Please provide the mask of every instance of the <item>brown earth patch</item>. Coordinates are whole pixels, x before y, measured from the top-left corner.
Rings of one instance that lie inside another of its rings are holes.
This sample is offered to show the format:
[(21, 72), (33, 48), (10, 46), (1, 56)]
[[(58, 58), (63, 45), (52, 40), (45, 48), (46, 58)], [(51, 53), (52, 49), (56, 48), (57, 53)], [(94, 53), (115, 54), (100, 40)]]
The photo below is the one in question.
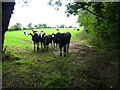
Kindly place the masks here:
[(95, 53), (96, 52), (95, 48), (93, 48), (89, 46), (84, 44), (85, 43), (76, 42), (72, 44), (71, 43), (70, 50), (70, 51), (75, 53), (77, 56), (84, 57), (91, 53)]

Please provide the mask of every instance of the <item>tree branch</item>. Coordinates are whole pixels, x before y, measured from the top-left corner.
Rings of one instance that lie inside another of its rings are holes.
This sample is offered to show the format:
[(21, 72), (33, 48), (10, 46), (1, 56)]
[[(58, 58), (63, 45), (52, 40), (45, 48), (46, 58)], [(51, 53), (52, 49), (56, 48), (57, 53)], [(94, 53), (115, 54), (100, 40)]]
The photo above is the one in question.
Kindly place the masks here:
[(84, 8), (84, 10), (86, 10), (92, 14), (101, 18), (105, 18), (105, 17), (98, 15), (89, 10), (90, 9)]

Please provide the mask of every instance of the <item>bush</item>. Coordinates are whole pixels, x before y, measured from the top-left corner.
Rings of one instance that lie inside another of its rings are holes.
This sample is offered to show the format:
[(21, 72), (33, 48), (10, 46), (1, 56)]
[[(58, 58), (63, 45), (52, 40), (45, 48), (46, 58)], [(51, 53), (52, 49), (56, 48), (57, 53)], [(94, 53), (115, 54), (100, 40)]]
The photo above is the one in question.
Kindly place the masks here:
[(12, 31), (22, 30), (20, 29), (22, 28), (19, 28), (15, 25), (13, 26), (12, 26), (7, 30)]

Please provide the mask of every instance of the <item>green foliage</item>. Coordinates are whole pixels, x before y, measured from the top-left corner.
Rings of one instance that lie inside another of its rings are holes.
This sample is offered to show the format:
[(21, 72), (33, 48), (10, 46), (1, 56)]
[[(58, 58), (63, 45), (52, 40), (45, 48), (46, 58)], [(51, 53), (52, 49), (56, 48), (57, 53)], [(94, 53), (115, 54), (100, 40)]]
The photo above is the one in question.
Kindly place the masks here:
[(39, 27), (36, 25), (33, 26), (37, 29)]
[(62, 6), (62, 4), (61, 0), (49, 0), (48, 5), (55, 6), (56, 6), (55, 9), (58, 10), (59, 10), (59, 8), (57, 8)]
[(14, 31), (21, 30), (22, 26), (22, 24), (20, 23), (16, 23), (15, 25), (10, 27), (8, 30), (9, 31)]
[(20, 30), (22, 28), (22, 24), (21, 23), (17, 23), (15, 24)]
[(59, 72), (59, 73), (63, 74), (67, 73), (68, 69), (69, 65), (70, 67), (69, 60), (65, 59), (67, 58), (63, 59), (56, 57), (54, 60), (53, 65)]
[(47, 24), (37, 24), (39, 25), (35, 25), (33, 26), (37, 29), (43, 28), (47, 28)]
[(27, 26), (28, 29), (33, 29), (32, 24), (33, 23), (29, 23)]
[(16, 28), (16, 26), (12, 26), (7, 30), (10, 31), (14, 31)]
[(90, 40), (90, 36), (92, 36), (84, 30), (81, 31), (81, 32), (76, 35), (75, 39), (77, 39), (81, 41), (85, 41), (85, 40), (89, 41)]
[(43, 87), (48, 88), (72, 88), (74, 86), (72, 80), (72, 78), (63, 76), (55, 72), (54, 72), (49, 75), (47, 75), (47, 74), (43, 76), (43, 79), (45, 79), (45, 81), (43, 85)]
[(59, 27), (61, 28), (65, 28), (65, 25), (63, 24)]
[(43, 28), (47, 28), (47, 24), (43, 24)]
[(28, 28), (24, 27), (23, 26), (23, 30), (28, 30)]
[[(10, 51), (12, 50), (5, 50), (2, 54), (2, 59), (3, 61), (10, 60), (8, 61), (15, 60), (20, 60), (20, 59), (17, 55), (12, 52)], [(7, 48), (6, 47), (6, 49), (7, 49)]]
[(81, 25), (83, 25), (85, 30), (90, 30), (91, 35), (89, 39), (90, 43), (98, 48), (96, 49), (102, 52), (108, 52), (108, 54), (107, 54), (109, 58), (113, 58), (114, 56), (114, 59), (119, 60), (116, 58), (120, 55), (118, 54), (120, 49), (120, 47), (119, 49), (120, 42), (118, 38), (120, 33), (120, 31), (118, 29), (119, 25), (119, 21), (117, 20), (120, 20), (119, 18), (120, 12), (118, 12), (120, 9), (119, 3), (111, 2), (95, 2), (91, 3), (83, 2), (77, 2), (73, 3), (69, 3), (67, 6), (67, 13), (70, 14), (77, 14), (79, 16), (78, 21)]

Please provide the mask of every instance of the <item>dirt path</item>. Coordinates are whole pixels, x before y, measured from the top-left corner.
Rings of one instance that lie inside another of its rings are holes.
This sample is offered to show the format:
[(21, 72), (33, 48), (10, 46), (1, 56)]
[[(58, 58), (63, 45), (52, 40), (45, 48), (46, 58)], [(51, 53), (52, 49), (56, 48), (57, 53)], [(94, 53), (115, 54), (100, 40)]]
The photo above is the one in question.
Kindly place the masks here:
[(78, 41), (76, 41), (72, 43), (70, 47), (70, 51), (73, 52), (78, 56), (84, 57), (88, 55), (90, 53), (95, 53), (96, 50), (93, 48), (85, 44)]

